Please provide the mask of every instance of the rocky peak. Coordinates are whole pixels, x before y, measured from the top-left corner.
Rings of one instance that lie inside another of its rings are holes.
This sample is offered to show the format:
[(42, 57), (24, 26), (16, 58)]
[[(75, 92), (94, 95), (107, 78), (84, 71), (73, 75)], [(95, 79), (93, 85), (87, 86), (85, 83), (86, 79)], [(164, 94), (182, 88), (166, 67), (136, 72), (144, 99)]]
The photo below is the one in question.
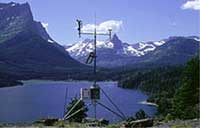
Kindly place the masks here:
[(4, 41), (13, 37), (19, 33), (26, 31), (30, 31), (35, 33), (39, 35), (44, 39), (51, 43), (52, 43), (56, 42), (50, 37), (46, 31), (47, 30), (43, 27), (41, 22), (34, 21), (30, 6), (28, 3), (21, 4), (12, 2), (6, 4), (4, 3), (0, 3), (0, 43)]
[(11, 2), (6, 4), (4, 3), (0, 3), (0, 16), (1, 20), (7, 17), (12, 17), (10, 16), (17, 17), (25, 17), (32, 20), (33, 18), (30, 7), (31, 6), (27, 3), (22, 4)]
[(120, 40), (116, 34), (114, 34), (111, 40), (112, 44), (113, 42), (114, 48), (115, 49), (122, 49), (123, 45), (122, 41)]
[(1, 3), (0, 4), (0, 43), (4, 41), (6, 40), (4, 39), (9, 39), (13, 37), (17, 34), (25, 30), (28, 30), (34, 27), (31, 25), (34, 23), (33, 18), (30, 7), (28, 3), (22, 4), (20, 4), (12, 2), (10, 3), (5, 3), (7, 4)]

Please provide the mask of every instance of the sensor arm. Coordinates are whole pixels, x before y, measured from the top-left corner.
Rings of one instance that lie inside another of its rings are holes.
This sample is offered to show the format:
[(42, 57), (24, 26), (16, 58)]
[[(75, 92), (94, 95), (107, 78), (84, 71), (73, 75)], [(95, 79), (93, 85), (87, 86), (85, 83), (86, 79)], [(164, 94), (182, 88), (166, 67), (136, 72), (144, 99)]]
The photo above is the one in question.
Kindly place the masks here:
[(111, 41), (111, 35), (112, 29), (108, 29), (109, 33), (95, 33), (85, 32), (81, 32), (82, 26), (83, 24), (81, 20), (78, 19), (76, 20), (78, 25), (77, 31), (78, 30), (79, 37), (81, 37), (81, 34), (88, 35), (96, 35), (94, 34), (98, 35), (102, 35), (107, 36), (108, 35)]

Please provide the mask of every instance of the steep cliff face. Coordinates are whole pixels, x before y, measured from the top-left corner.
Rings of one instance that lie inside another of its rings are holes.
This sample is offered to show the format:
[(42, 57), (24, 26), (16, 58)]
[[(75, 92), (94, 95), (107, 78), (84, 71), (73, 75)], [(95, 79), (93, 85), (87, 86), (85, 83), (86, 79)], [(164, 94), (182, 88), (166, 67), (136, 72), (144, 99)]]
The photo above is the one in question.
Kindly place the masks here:
[(8, 72), (12, 74), (13, 72), (21, 74), (22, 72), (39, 74), (43, 74), (48, 73), (48, 74), (55, 73), (53, 74), (60, 73), (78, 71), (83, 69), (87, 69), (88, 67), (82, 64), (70, 57), (63, 47), (54, 41), (49, 35), (46, 30), (42, 25), (41, 22), (34, 21), (29, 4), (28, 3), (22, 4), (18, 4), (13, 2), (6, 4), (0, 4), (0, 66), (1, 72)]
[(21, 4), (21, 5), (16, 3), (10, 2), (12, 3), (4, 4), (0, 4), (0, 39), (0, 43), (1, 43), (12, 38), (18, 34), (19, 33), (26, 30), (30, 30), (35, 27), (33, 25), (34, 23), (32, 14), (30, 10), (30, 6), (26, 3), (27, 4)]

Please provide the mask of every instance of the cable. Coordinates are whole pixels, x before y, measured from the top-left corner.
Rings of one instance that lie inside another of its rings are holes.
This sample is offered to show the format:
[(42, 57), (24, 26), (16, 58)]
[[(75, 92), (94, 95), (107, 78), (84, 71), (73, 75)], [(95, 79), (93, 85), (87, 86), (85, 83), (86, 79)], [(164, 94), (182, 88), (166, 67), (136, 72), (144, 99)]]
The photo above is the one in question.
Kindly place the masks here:
[(76, 103), (75, 105), (74, 103), (74, 105), (67, 113), (64, 117), (64, 120), (71, 112), (78, 104), (82, 99), (80, 98)]
[(111, 103), (117, 110), (122, 116), (123, 114), (124, 119), (126, 119), (126, 116), (125, 115), (117, 106), (112, 100), (106, 93), (103, 89), (99, 87), (102, 91), (103, 93)]
[(72, 117), (78, 113), (79, 112), (83, 110), (87, 107), (91, 105), (92, 104), (89, 104), (85, 106), (76, 111), (70, 115), (69, 115), (65, 118), (66, 120)]
[(97, 101), (97, 105), (98, 104), (105, 108), (111, 112), (116, 115), (122, 119), (123, 119), (125, 118), (116, 112), (112, 110), (108, 107), (101, 103)]

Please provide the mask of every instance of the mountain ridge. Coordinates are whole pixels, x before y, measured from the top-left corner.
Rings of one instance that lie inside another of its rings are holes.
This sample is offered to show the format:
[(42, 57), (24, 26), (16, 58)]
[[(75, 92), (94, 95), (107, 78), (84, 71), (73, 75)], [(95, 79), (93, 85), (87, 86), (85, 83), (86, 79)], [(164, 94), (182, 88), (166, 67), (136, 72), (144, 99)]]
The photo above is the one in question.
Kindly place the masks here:
[[(150, 57), (150, 55), (148, 55), (153, 53), (151, 52), (157, 52), (157, 49), (163, 48), (163, 53), (166, 49), (161, 47), (166, 46), (171, 45), (183, 45), (180, 43), (172, 43), (181, 39), (184, 44), (185, 40), (186, 40), (192, 43), (191, 44), (194, 48), (191, 49), (197, 52), (193, 53), (193, 56), (197, 55), (199, 42), (200, 42), (200, 38), (196, 36), (190, 36), (186, 37), (180, 36), (175, 36), (160, 40), (161, 41), (153, 41), (141, 42), (133, 44), (125, 43), (120, 40), (116, 34), (113, 35), (111, 42), (107, 41), (108, 40), (102, 41), (97, 41), (97, 58), (99, 66), (106, 67), (116, 67), (134, 64), (147, 63), (147, 62), (152, 63), (153, 63), (157, 62), (152, 59), (150, 59), (154, 57), (152, 56)], [(72, 57), (81, 62), (84, 63), (84, 62), (89, 54), (93, 49), (93, 44), (94, 40), (87, 39), (85, 40), (75, 44), (65, 47), (66, 49)], [(175, 49), (167, 52), (176, 52)], [(183, 57), (185, 55), (188, 53), (182, 53)], [(182, 63), (189, 59), (186, 57), (185, 61), (182, 61)], [(197, 43), (198, 44), (194, 45), (193, 45), (196, 41)], [(163, 57), (164, 59), (164, 54), (161, 58)], [(166, 55), (168, 54), (165, 51)], [(189, 43), (188, 46), (190, 45)], [(176, 63), (179, 64), (181, 63)]]

